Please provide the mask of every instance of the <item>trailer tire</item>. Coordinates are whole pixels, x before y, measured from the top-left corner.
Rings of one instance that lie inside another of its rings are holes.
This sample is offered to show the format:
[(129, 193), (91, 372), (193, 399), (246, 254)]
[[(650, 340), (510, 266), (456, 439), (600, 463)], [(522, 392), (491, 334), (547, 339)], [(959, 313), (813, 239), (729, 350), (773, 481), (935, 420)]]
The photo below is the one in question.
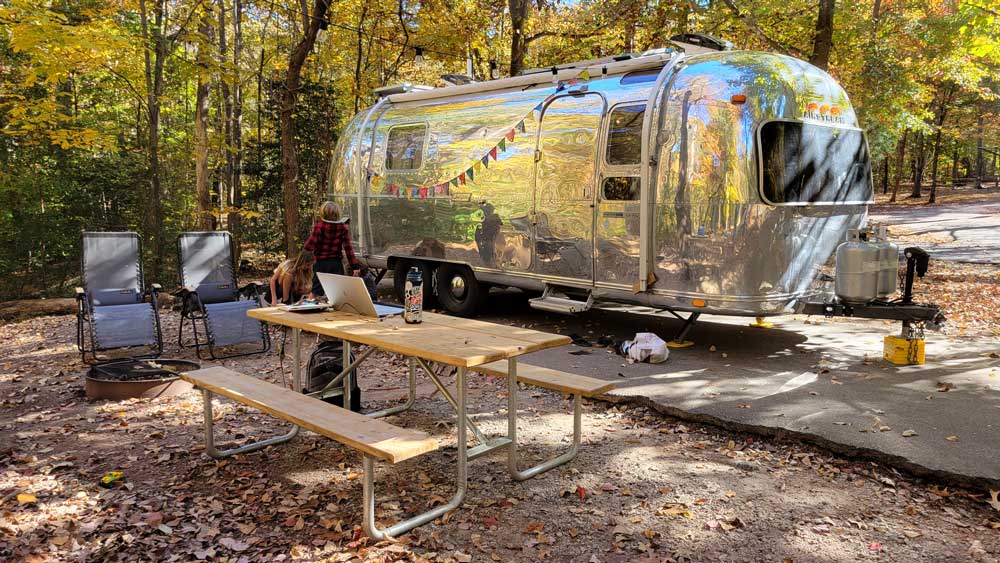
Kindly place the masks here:
[(406, 277), (411, 267), (418, 267), (421, 271), (423, 283), (423, 309), (429, 309), (436, 306), (437, 302), (434, 289), (435, 282), (434, 277), (435, 268), (430, 264), (426, 262), (413, 260), (398, 260), (395, 264), (393, 270), (393, 285), (395, 294), (400, 303), (404, 303), (405, 285)]
[(489, 291), (489, 286), (479, 282), (469, 267), (453, 264), (443, 264), (437, 268), (436, 275), (439, 301), (442, 307), (452, 314), (462, 317), (474, 317)]

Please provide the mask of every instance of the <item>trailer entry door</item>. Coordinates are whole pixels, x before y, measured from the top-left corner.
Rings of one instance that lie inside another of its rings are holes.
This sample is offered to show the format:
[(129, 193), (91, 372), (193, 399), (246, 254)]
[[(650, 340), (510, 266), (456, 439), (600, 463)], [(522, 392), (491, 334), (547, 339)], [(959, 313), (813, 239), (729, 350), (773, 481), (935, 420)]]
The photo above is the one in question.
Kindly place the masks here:
[(534, 183), (534, 248), (533, 271), (538, 274), (591, 282), (594, 276), (594, 225), (598, 136), (605, 107), (604, 98), (597, 94), (569, 94), (554, 99), (543, 110), (537, 143)]

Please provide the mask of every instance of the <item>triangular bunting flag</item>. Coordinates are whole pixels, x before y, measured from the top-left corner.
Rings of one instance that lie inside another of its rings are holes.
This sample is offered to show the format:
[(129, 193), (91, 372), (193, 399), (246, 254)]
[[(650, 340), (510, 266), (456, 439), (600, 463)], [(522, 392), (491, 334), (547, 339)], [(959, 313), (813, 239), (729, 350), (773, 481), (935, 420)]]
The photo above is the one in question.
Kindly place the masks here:
[(468, 181), (473, 182), (474, 180), (474, 172), (472, 167), (470, 167), (467, 171), (466, 169), (465, 175)]
[(458, 180), (461, 185), (465, 185), (466, 181), (466, 177), (464, 172), (458, 176)]
[(493, 160), (497, 160), (497, 146), (494, 146), (489, 152), (488, 154)]
[(579, 81), (575, 78), (571, 78), (568, 82), (568, 85), (571, 86), (575, 86), (578, 82)]
[(459, 185), (459, 177), (458, 179), (457, 177), (450, 180), (450, 184), (457, 186)]
[(590, 80), (590, 75), (588, 71), (584, 70), (577, 76), (581, 79), (587, 81), (585, 80)]
[(473, 167), (475, 173), (480, 173), (482, 169), (482, 162), (480, 161), (476, 161)]
[(517, 125), (516, 127), (521, 133), (525, 133), (526, 131), (524, 120), (522, 119)]
[(488, 153), (482, 157), (481, 161), (480, 161), (483, 167), (488, 168), (489, 164), (489, 153)]
[(420, 188), (416, 187), (412, 187), (410, 190), (411, 197), (415, 198), (418, 197), (418, 196), (420, 192)]
[(435, 194), (438, 195), (445, 195), (447, 192), (448, 183), (443, 183), (436, 186), (435, 187)]
[(506, 139), (501, 139), (498, 144), (497, 146), (501, 152), (505, 152), (506, 148)]
[(419, 190), (420, 198), (425, 200), (428, 194), (428, 188), (426, 187), (420, 187)]
[(515, 131), (516, 130), (512, 129), (505, 135), (507, 141), (509, 142), (513, 142), (515, 137)]

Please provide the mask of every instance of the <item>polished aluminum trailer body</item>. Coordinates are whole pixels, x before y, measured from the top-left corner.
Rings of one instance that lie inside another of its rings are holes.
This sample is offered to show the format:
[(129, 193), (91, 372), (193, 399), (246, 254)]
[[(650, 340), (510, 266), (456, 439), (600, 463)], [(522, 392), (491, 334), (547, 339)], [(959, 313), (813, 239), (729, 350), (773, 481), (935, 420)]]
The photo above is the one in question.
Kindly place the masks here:
[[(728, 51), (690, 56), (667, 53), (637, 57), (627, 61), (578, 66), (483, 83), (390, 95), (356, 116), (345, 128), (331, 166), (332, 192), (352, 223), (365, 263), (386, 268), (411, 257), (436, 263), (449, 262), (467, 265), (481, 282), (533, 289), (559, 287), (598, 299), (709, 313), (761, 316), (793, 312), (798, 302), (817, 293), (816, 277), (848, 230), (864, 224), (872, 187), (867, 149), (846, 93), (828, 74), (798, 59), (761, 52)], [(471, 179), (457, 185), (448, 182), (477, 162), (513, 130), (513, 139)], [(771, 202), (777, 177), (780, 190), (825, 192)], [(854, 157), (845, 159), (841, 140), (847, 140)], [(820, 139), (824, 150), (809, 152), (812, 139)]]

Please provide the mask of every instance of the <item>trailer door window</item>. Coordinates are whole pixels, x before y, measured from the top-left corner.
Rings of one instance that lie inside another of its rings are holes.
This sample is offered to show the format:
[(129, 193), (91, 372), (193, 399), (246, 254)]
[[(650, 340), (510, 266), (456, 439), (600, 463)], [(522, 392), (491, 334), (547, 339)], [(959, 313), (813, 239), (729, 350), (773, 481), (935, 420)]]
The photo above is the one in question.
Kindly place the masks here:
[(768, 202), (775, 204), (861, 203), (872, 201), (871, 167), (866, 142), (860, 130), (785, 121), (773, 121), (763, 125), (759, 131), (760, 152), (762, 160), (762, 181), (763, 195)]
[(603, 180), (602, 189), (603, 200), (608, 201), (638, 201), (640, 198), (640, 185), (638, 177), (608, 177)]
[(390, 129), (388, 137), (386, 163), (386, 170), (415, 170), (421, 168), (426, 134), (426, 126), (422, 124), (397, 126)]
[(615, 107), (611, 112), (609, 120), (607, 150), (606, 158), (609, 165), (627, 165), (640, 163), (641, 147), (641, 135), (645, 106), (644, 104)]

